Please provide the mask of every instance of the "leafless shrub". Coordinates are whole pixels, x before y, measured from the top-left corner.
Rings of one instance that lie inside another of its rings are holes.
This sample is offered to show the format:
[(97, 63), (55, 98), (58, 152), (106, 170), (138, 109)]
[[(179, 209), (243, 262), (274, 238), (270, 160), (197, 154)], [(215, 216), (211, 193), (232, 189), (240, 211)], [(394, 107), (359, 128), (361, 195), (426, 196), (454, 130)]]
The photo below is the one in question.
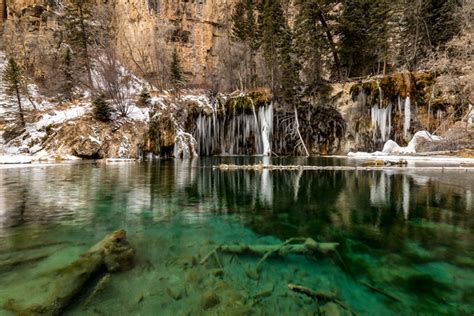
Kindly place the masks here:
[(129, 73), (126, 70), (118, 61), (112, 52), (106, 52), (96, 60), (95, 64), (96, 78), (95, 86), (105, 94), (108, 98), (112, 99), (116, 109), (120, 116), (125, 117), (130, 113), (132, 105), (131, 100), (133, 93), (133, 76)]

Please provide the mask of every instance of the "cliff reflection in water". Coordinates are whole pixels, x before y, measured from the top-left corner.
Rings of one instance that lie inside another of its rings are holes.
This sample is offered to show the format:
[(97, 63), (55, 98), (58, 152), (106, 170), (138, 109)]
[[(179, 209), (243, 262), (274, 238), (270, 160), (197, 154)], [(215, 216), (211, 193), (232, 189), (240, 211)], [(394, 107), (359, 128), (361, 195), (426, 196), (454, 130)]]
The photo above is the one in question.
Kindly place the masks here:
[[(200, 213), (238, 213), (246, 220), (252, 222), (258, 217), (266, 217), (270, 225), (290, 225), (297, 227), (300, 233), (315, 233), (315, 223), (324, 223), (325, 230), (331, 227), (350, 227), (354, 225), (370, 225), (378, 229), (391, 224), (422, 218), (467, 229), (472, 228), (473, 196), (474, 184), (468, 181), (463, 185), (443, 184), (440, 180), (463, 177), (469, 180), (469, 174), (457, 173), (427, 176), (386, 172), (300, 171), (288, 172), (271, 172), (267, 170), (261, 172), (237, 171), (222, 172), (212, 169), (212, 165), (220, 162), (215, 159), (165, 161), (146, 164), (110, 164), (106, 165), (86, 164), (4, 169), (0, 170), (0, 224), (5, 235), (5, 229), (31, 223), (42, 224), (59, 222), (72, 224), (90, 222), (108, 212), (114, 212), (126, 219), (127, 215), (150, 211), (156, 221), (180, 211), (191, 213), (198, 218)], [(435, 215), (433, 209), (445, 210)], [(284, 235), (291, 234), (285, 226)], [(266, 227), (256, 227), (258, 231)]]

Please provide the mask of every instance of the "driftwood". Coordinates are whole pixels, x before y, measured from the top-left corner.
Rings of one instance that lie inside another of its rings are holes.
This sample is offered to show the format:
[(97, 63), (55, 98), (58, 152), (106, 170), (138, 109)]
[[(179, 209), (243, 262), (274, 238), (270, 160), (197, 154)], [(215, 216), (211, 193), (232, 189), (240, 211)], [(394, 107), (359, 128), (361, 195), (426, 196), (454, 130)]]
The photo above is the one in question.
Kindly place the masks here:
[(324, 301), (332, 301), (336, 300), (337, 297), (336, 292), (327, 292), (315, 291), (309, 288), (299, 285), (292, 284), (288, 284), (288, 288), (293, 291), (298, 293), (303, 294), (312, 298)]
[(318, 301), (327, 302), (333, 302), (343, 308), (350, 312), (351, 314), (356, 315), (356, 313), (348, 306), (343, 302), (337, 298), (337, 295), (335, 291), (331, 292), (329, 292), (315, 291), (309, 288), (299, 285), (292, 284), (288, 284), (288, 288), (292, 291), (302, 294), (303, 294), (314, 299), (317, 299)]
[(57, 315), (61, 313), (81, 291), (86, 283), (95, 275), (100, 272), (105, 270), (110, 272), (114, 272), (131, 268), (134, 261), (135, 252), (126, 239), (126, 232), (123, 230), (118, 230), (107, 236), (101, 241), (91, 248), (77, 260), (66, 267), (58, 270), (53, 274), (57, 277), (53, 280), (54, 286), (52, 294), (42, 302), (33, 306), (25, 307), (20, 306), (14, 299), (8, 299), (3, 307), (19, 315)]
[(258, 273), (261, 266), (270, 256), (285, 256), (290, 254), (305, 255), (313, 255), (317, 253), (324, 254), (335, 252), (338, 245), (338, 243), (323, 243), (317, 242), (311, 238), (291, 238), (283, 243), (275, 245), (255, 245), (241, 244), (221, 245), (215, 248), (200, 261), (200, 265), (206, 263), (213, 255), (216, 259), (216, 261), (222, 270), (222, 266), (216, 253), (219, 251), (232, 254), (249, 254), (263, 257), (258, 262), (255, 270), (246, 270), (247, 276), (252, 279), (258, 279)]
[(282, 244), (272, 245), (250, 245), (244, 244), (226, 245), (222, 245), (217, 249), (223, 252), (237, 254), (251, 254), (264, 256), (264, 258), (274, 255), (285, 256), (289, 254), (293, 254), (306, 255), (318, 253), (326, 254), (330, 252), (334, 252), (339, 244), (337, 243), (323, 243), (317, 242), (311, 238), (291, 238)]

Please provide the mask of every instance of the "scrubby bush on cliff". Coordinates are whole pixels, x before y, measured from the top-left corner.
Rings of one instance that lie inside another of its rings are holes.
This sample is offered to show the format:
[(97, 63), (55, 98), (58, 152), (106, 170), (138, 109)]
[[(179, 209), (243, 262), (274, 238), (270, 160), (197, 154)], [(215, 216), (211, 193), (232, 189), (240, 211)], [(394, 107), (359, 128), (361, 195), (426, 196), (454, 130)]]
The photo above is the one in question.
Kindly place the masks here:
[(139, 97), (138, 104), (142, 106), (149, 106), (151, 103), (151, 96), (147, 88), (143, 88), (139, 95)]
[(95, 97), (94, 98), (92, 104), (94, 108), (94, 117), (98, 120), (103, 122), (107, 122), (110, 121), (111, 115), (111, 109), (105, 98), (103, 94), (102, 94)]

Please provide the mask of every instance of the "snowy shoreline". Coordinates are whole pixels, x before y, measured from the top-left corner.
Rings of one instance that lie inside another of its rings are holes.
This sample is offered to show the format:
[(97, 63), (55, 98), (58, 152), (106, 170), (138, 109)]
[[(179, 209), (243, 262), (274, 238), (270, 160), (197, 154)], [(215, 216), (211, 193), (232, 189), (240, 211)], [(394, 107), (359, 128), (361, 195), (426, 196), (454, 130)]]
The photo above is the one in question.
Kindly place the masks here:
[[(448, 166), (459, 165), (464, 168), (474, 168), (474, 158), (469, 158), (443, 155), (439, 156), (407, 155), (393, 155), (375, 156), (370, 153), (359, 153), (356, 155), (338, 155), (322, 156), (325, 158), (334, 158), (361, 161), (374, 160), (395, 161), (406, 160), (411, 167), (416, 163), (443, 165)], [(0, 155), (0, 168), (27, 166), (37, 166), (60, 165), (75, 163), (84, 163), (88, 161), (77, 158), (75, 159), (53, 160), (49, 159), (45, 160), (38, 156), (18, 155)], [(134, 162), (137, 160), (130, 159), (110, 158), (103, 160), (98, 160), (110, 163), (117, 162)], [(384, 167), (380, 167), (380, 169), (384, 169)]]

